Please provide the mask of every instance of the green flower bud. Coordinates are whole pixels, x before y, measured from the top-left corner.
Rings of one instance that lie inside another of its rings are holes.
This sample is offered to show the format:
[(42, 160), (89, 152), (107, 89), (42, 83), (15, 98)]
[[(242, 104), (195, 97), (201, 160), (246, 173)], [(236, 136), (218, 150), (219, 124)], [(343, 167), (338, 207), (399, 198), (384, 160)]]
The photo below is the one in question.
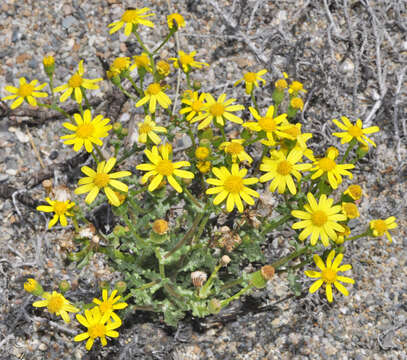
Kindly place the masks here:
[(24, 290), (32, 294), (37, 296), (41, 296), (44, 292), (42, 287), (35, 279), (31, 278), (29, 278), (24, 284)]
[(126, 290), (127, 289), (127, 285), (126, 282), (122, 281), (117, 281), (115, 285), (115, 289), (119, 291), (118, 292), (119, 294), (123, 294)]
[(67, 291), (70, 290), (71, 286), (69, 282), (65, 280), (62, 280), (59, 284), (59, 288), (62, 294), (63, 294)]
[(219, 300), (215, 299), (211, 299), (209, 302), (208, 307), (208, 311), (212, 314), (218, 314), (220, 312), (221, 308), (221, 304)]

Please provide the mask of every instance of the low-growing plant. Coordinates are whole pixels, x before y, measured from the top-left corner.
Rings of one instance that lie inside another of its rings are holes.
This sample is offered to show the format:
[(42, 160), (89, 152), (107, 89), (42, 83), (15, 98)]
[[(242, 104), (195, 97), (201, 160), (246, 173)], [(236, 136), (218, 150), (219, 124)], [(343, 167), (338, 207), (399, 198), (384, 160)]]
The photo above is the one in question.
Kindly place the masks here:
[[(47, 307), (48, 311), (70, 323), (69, 312), (78, 313), (75, 318), (87, 330), (75, 336), (74, 341), (87, 340), (86, 349), (90, 350), (96, 338), (105, 346), (107, 337), (116, 337), (126, 313), (147, 310), (162, 314), (165, 322), (173, 327), (188, 313), (200, 317), (216, 314), (234, 300), (256, 289), (264, 288), (277, 272), (287, 272), (290, 286), (295, 295), (301, 294), (300, 271), (315, 264), (320, 271), (306, 270), (305, 275), (316, 280), (308, 290), (313, 294), (323, 285), (328, 302), (332, 302), (335, 290), (347, 296), (349, 292), (341, 283), (354, 283), (353, 279), (338, 273), (350, 271), (352, 265), (340, 265), (348, 243), (364, 237), (386, 235), (391, 242), (389, 231), (397, 226), (394, 217), (372, 220), (366, 229), (349, 229), (349, 221), (359, 216), (358, 206), (363, 194), (360, 185), (342, 186), (344, 178), (352, 179), (352, 170), (374, 143), (367, 135), (380, 131), (377, 126), (364, 128), (361, 119), (354, 122), (344, 116), (332, 122), (343, 132), (332, 133), (348, 146), (343, 154), (333, 145), (323, 153), (314, 154), (308, 143), (313, 134), (304, 132), (296, 116), (303, 110), (305, 90), (302, 83), (285, 74), (273, 84), (272, 102), (265, 108), (258, 107), (256, 94), (266, 82), (267, 69), (246, 73), (235, 84), (245, 83), (241, 101), (223, 93), (216, 95), (201, 91), (202, 85), (193, 79), (194, 72), (209, 66), (194, 52), (178, 51), (173, 58), (159, 59), (159, 53), (186, 23), (180, 14), (168, 15), (168, 35), (153, 49), (147, 48), (139, 33), (139, 26), (154, 27), (149, 8), (125, 10), (120, 20), (109, 25), (111, 34), (124, 29), (124, 35), (134, 37), (143, 51), (139, 55), (115, 58), (106, 74), (110, 82), (130, 100), (139, 111), (136, 115), (138, 136), (131, 149), (125, 149), (124, 140), (132, 134), (120, 123), (114, 123), (91, 108), (88, 96), (103, 79), (86, 79), (83, 59), (65, 85), (54, 87), (55, 62), (52, 56), (44, 58), (43, 65), (50, 82), (39, 85), (37, 79), (30, 82), (21, 77), (18, 87), (6, 86), (5, 90), (13, 94), (2, 99), (13, 100), (12, 110), (26, 101), (30, 105), (60, 111), (68, 119), (61, 126), (61, 139), (76, 152), (85, 151), (92, 155), (91, 163), (81, 168), (83, 175), (74, 191), (75, 199), (67, 186), (52, 187), (47, 181), (45, 203), (36, 210), (54, 214), (47, 227), (52, 228), (58, 221), (63, 226), (73, 222), (77, 249), (67, 256), (79, 269), (87, 265), (95, 253), (101, 253), (109, 266), (121, 274), (121, 282), (102, 285), (102, 298), (86, 304), (63, 297), (71, 285), (65, 281), (60, 283), (59, 291), (45, 292), (38, 280), (28, 279), (24, 286), (25, 290), (41, 299), (34, 302), (33, 307)], [(112, 232), (105, 234), (89, 222), (88, 211), (106, 202), (112, 207), (116, 224)], [(274, 230), (292, 228), (291, 236), (278, 246), (286, 248), (288, 255), (267, 264), (263, 250)], [(71, 116), (58, 103), (70, 99), (77, 103), (78, 111)], [(171, 87), (176, 76), (183, 89), (179, 111), (176, 105), (180, 91)], [(175, 138), (178, 133), (190, 139), (177, 149)], [(242, 270), (248, 263), (265, 264), (254, 271)], [(51, 101), (42, 103), (37, 100), (51, 95)], [(269, 194), (273, 194), (274, 204), (268, 203)], [(247, 108), (240, 104), (244, 101), (252, 104)], [(42, 91), (48, 85), (51, 94)], [(134, 164), (136, 172), (127, 171)]]

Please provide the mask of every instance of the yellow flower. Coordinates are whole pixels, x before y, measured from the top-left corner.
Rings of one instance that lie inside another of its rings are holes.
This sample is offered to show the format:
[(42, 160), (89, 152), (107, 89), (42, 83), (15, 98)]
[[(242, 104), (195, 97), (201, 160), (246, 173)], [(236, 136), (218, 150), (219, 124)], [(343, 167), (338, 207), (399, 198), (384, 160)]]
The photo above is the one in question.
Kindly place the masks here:
[(106, 313), (110, 313), (110, 317), (115, 321), (120, 322), (120, 317), (113, 311), (124, 309), (129, 305), (127, 303), (123, 302), (118, 303), (121, 297), (120, 295), (116, 297), (118, 290), (114, 290), (108, 298), (108, 293), (106, 289), (102, 289), (102, 300), (95, 298), (93, 299), (93, 303), (97, 304), (102, 316)]
[(337, 158), (339, 155), (339, 151), (336, 147), (332, 146), (331, 146), (327, 148), (326, 152), (327, 156), (330, 152), (333, 152), (332, 157), (331, 157), (333, 160)]
[(174, 175), (183, 178), (190, 179), (194, 178), (194, 174), (190, 171), (180, 170), (179, 168), (186, 166), (190, 166), (190, 163), (186, 161), (182, 161), (173, 163), (169, 158), (170, 154), (168, 147), (160, 147), (160, 152), (155, 145), (150, 152), (147, 148), (144, 152), (147, 157), (151, 162), (150, 164), (141, 164), (136, 166), (136, 169), (148, 172), (142, 177), (142, 184), (145, 184), (152, 175), (153, 178), (149, 185), (148, 190), (151, 192), (155, 190), (160, 184), (165, 177), (172, 187), (178, 192), (182, 192), (182, 189), (174, 177)]
[(145, 93), (145, 97), (144, 97), (137, 102), (135, 106), (139, 107), (143, 105), (149, 101), (149, 113), (155, 113), (156, 109), (156, 105), (157, 101), (165, 110), (172, 103), (171, 99), (163, 92), (161, 87), (159, 83), (151, 83), (147, 88), (144, 93)]
[(83, 77), (84, 73), (83, 60), (80, 60), (78, 67), (78, 71), (73, 75), (71, 77), (68, 81), (68, 83), (55, 88), (54, 91), (56, 92), (65, 91), (60, 98), (60, 102), (65, 102), (74, 92), (75, 99), (78, 104), (82, 104), (83, 93), (84, 89), (89, 89), (94, 90), (100, 87), (94, 83), (104, 80), (102, 78), (90, 79), (84, 79)]
[(211, 167), (211, 165), (210, 161), (199, 161), (196, 166), (200, 172), (204, 174), (210, 171)]
[(29, 278), (24, 284), (24, 290), (37, 296), (42, 296), (44, 292), (42, 287), (35, 279), (31, 278)]
[(68, 200), (64, 201), (52, 200), (48, 197), (45, 199), (49, 205), (43, 205), (37, 206), (36, 210), (46, 212), (53, 212), (55, 213), (54, 217), (50, 221), (48, 227), (49, 229), (56, 224), (59, 220), (62, 226), (67, 226), (67, 220), (66, 216), (72, 216), (74, 215), (68, 211), (76, 204)]
[[(313, 151), (307, 147), (303, 148), (300, 143), (296, 142), (295, 146), (292, 149), (292, 144), (287, 143), (284, 139), (283, 140), (279, 142), (280, 147), (280, 151), (282, 151), (286, 156), (289, 151), (296, 149), (294, 150), (301, 152), (303, 157), (304, 156), (314, 162), (315, 158), (313, 154)], [(302, 134), (301, 139), (302, 139), (302, 143), (307, 143), (305, 142), (312, 138), (312, 134), (310, 133), (304, 133), (306, 134)], [(262, 140), (261, 143), (267, 146), (270, 146), (271, 141), (269, 142), (265, 140)]]
[(215, 118), (218, 125), (224, 126), (224, 120), (226, 119), (233, 122), (238, 124), (242, 124), (243, 120), (239, 117), (231, 113), (231, 112), (243, 110), (245, 106), (241, 105), (230, 105), (237, 100), (233, 99), (226, 100), (226, 94), (221, 94), (216, 101), (211, 94), (206, 94), (206, 101), (205, 110), (202, 114), (195, 117), (191, 120), (191, 124), (200, 120), (201, 122), (198, 127), (198, 131), (209, 126)]
[(134, 64), (130, 69), (132, 71), (135, 67), (139, 68), (143, 68), (148, 71), (151, 72), (152, 70), (150, 62), (150, 58), (149, 58), (148, 54), (144, 52), (139, 55), (133, 56)]
[(338, 185), (342, 184), (342, 175), (347, 176), (351, 179), (353, 178), (353, 174), (346, 170), (356, 167), (352, 164), (337, 164), (335, 161), (335, 152), (330, 151), (326, 157), (319, 159), (314, 162), (314, 166), (310, 171), (314, 172), (311, 178), (312, 180), (317, 178), (324, 174), (327, 174), (327, 178), (330, 185), (333, 189), (337, 189)]
[(126, 171), (121, 171), (108, 174), (113, 168), (116, 162), (116, 158), (110, 158), (107, 162), (103, 161), (98, 164), (96, 172), (88, 166), (82, 166), (81, 171), (88, 177), (81, 178), (78, 183), (79, 187), (74, 191), (77, 195), (89, 193), (84, 200), (88, 204), (93, 202), (102, 188), (110, 202), (115, 206), (120, 206), (120, 201), (111, 187), (124, 192), (128, 191), (127, 185), (115, 179), (123, 177), (130, 176), (132, 172)]
[(258, 122), (247, 122), (243, 124), (243, 127), (246, 127), (253, 131), (259, 132), (264, 130), (269, 140), (269, 146), (275, 146), (275, 140), (274, 136), (281, 134), (279, 130), (281, 124), (285, 124), (286, 122), (287, 114), (282, 114), (278, 116), (274, 117), (274, 113), (275, 109), (272, 104), (268, 109), (265, 116), (263, 117), (259, 114), (255, 108), (249, 106), (249, 110), (252, 115)]
[(44, 67), (50, 67), (54, 65), (55, 63), (54, 57), (52, 56), (45, 56), (43, 59), (43, 63)]
[(153, 121), (152, 120), (150, 115), (146, 115), (144, 122), (138, 124), (139, 130), (139, 136), (138, 141), (145, 144), (147, 143), (147, 139), (150, 138), (152, 142), (156, 145), (158, 145), (161, 141), (160, 137), (154, 132), (163, 133), (167, 133), (167, 129), (161, 126), (156, 126), (155, 122)]
[(347, 216), (348, 219), (352, 219), (356, 218), (360, 216), (360, 214), (357, 207), (354, 203), (348, 202), (342, 202), (342, 209), (343, 213)]
[(291, 194), (296, 195), (297, 190), (292, 177), (293, 176), (299, 181), (301, 178), (301, 173), (298, 171), (305, 171), (310, 169), (311, 164), (298, 164), (296, 163), (302, 159), (302, 152), (293, 149), (287, 156), (281, 151), (270, 151), (271, 156), (270, 158), (264, 157), (259, 170), (268, 172), (260, 177), (260, 182), (266, 182), (273, 179), (269, 187), (270, 191), (273, 192), (277, 189), (280, 194), (284, 193), (287, 186)]
[(13, 94), (2, 98), (1, 100), (15, 100), (10, 107), (12, 110), (16, 108), (22, 104), (25, 99), (31, 106), (37, 106), (37, 102), (35, 98), (36, 97), (40, 98), (49, 96), (44, 92), (38, 92), (41, 90), (47, 85), (46, 83), (37, 86), (38, 80), (33, 80), (29, 84), (23, 76), (19, 80), (19, 87), (9, 86), (5, 86), (5, 90)]
[(111, 27), (109, 33), (112, 34), (116, 32), (125, 26), (124, 31), (125, 36), (129, 36), (132, 32), (132, 31), (137, 29), (138, 24), (144, 25), (152, 28), (154, 25), (152, 22), (146, 19), (147, 18), (156, 14), (146, 14), (150, 9), (146, 7), (141, 9), (130, 9), (125, 11), (119, 21), (116, 21), (108, 25), (108, 27)]
[(95, 307), (89, 310), (87, 308), (85, 311), (85, 317), (80, 314), (76, 315), (78, 322), (87, 328), (87, 332), (75, 336), (74, 341), (78, 342), (83, 340), (88, 339), (86, 343), (86, 349), (89, 351), (92, 347), (95, 339), (100, 338), (102, 346), (106, 346), (107, 343), (106, 336), (111, 337), (118, 337), (120, 333), (113, 331), (122, 325), (121, 319), (120, 321), (108, 322), (110, 315), (108, 312), (102, 315), (99, 307)]
[(170, 64), (163, 60), (159, 60), (156, 65), (157, 70), (159, 74), (165, 77), (169, 75), (171, 71), (171, 69)]
[(290, 106), (294, 109), (300, 109), (302, 112), (304, 104), (302, 99), (298, 97), (293, 97), (290, 101)]
[(347, 225), (343, 225), (343, 226), (345, 229), (345, 231), (341, 232), (337, 232), (337, 239), (335, 241), (336, 244), (339, 245), (343, 244), (345, 240), (345, 238), (349, 237), (350, 233), (351, 235), (351, 231), (350, 229)]
[(67, 312), (71, 312), (75, 313), (80, 310), (70, 304), (70, 302), (66, 299), (65, 299), (63, 295), (54, 291), (51, 294), (45, 291), (42, 296), (45, 300), (36, 301), (32, 305), (35, 307), (47, 307), (48, 311), (52, 314), (56, 314), (57, 316), (61, 316), (66, 323), (70, 323), (70, 318)]
[(210, 154), (210, 150), (206, 147), (202, 146), (199, 146), (195, 151), (195, 157), (200, 160), (205, 160)]
[(153, 223), (152, 228), (153, 232), (158, 235), (163, 235), (167, 233), (169, 228), (168, 223), (166, 220), (162, 219), (156, 219)]
[(388, 230), (394, 229), (397, 228), (396, 217), (392, 216), (384, 220), (383, 219), (379, 219), (370, 221), (370, 227), (373, 231), (373, 235), (377, 237), (383, 236), (385, 234), (390, 243), (392, 242), (392, 238)]
[(77, 113), (73, 115), (76, 125), (68, 122), (63, 123), (63, 126), (69, 130), (74, 132), (73, 134), (65, 135), (61, 137), (65, 144), (70, 145), (74, 144), (73, 151), (80, 151), (84, 145), (87, 152), (92, 152), (93, 148), (92, 142), (93, 143), (99, 146), (103, 146), (103, 142), (99, 139), (108, 136), (108, 131), (113, 127), (110, 125), (106, 125), (110, 122), (110, 118), (105, 118), (101, 115), (97, 115), (92, 121), (91, 110), (85, 110), (83, 118)]
[(292, 216), (303, 220), (292, 224), (293, 229), (304, 229), (299, 235), (299, 240), (303, 241), (311, 235), (310, 241), (312, 246), (314, 246), (320, 237), (324, 247), (329, 246), (329, 238), (335, 241), (337, 238), (337, 232), (342, 232), (345, 230), (342, 225), (338, 224), (339, 221), (346, 221), (346, 216), (341, 213), (341, 206), (339, 205), (332, 206), (334, 200), (331, 198), (327, 198), (325, 194), (322, 194), (318, 204), (311, 192), (307, 194), (308, 203), (304, 207), (304, 211), (298, 210), (294, 210), (291, 212)]
[(326, 297), (329, 302), (333, 302), (332, 283), (340, 293), (341, 292), (345, 296), (349, 295), (348, 291), (340, 282), (353, 284), (356, 282), (354, 280), (348, 277), (338, 275), (338, 272), (343, 272), (352, 269), (352, 266), (349, 264), (339, 266), (343, 258), (343, 253), (339, 253), (335, 259), (335, 250), (332, 250), (329, 254), (326, 260), (326, 266), (319, 255), (315, 254), (313, 258), (316, 265), (322, 272), (313, 271), (309, 270), (305, 271), (305, 275), (311, 278), (319, 278), (311, 286), (309, 290), (310, 294), (316, 292), (321, 286), (324, 282), (326, 285)]
[(229, 213), (234, 209), (235, 205), (240, 213), (244, 210), (242, 199), (249, 205), (255, 205), (252, 196), (258, 198), (260, 195), (252, 189), (245, 186), (255, 184), (258, 182), (258, 178), (250, 178), (244, 179), (247, 173), (247, 169), (239, 169), (239, 164), (233, 163), (230, 171), (225, 167), (218, 168), (214, 167), (212, 170), (213, 174), (219, 179), (211, 178), (206, 180), (207, 183), (216, 186), (206, 190), (206, 194), (217, 194), (213, 201), (214, 205), (218, 205), (226, 199), (226, 208)]
[(174, 23), (175, 23), (178, 29), (184, 27), (185, 27), (185, 21), (183, 17), (183, 16), (178, 13), (174, 13), (167, 16), (167, 22), (169, 29), (172, 29), (174, 27)]
[(236, 86), (243, 81), (245, 82), (245, 88), (246, 94), (250, 94), (253, 90), (253, 85), (257, 87), (259, 86), (258, 81), (262, 81), (264, 86), (266, 82), (263, 78), (260, 77), (267, 73), (267, 72), (266, 68), (260, 71), (256, 73), (254, 72), (248, 72), (244, 74), (243, 78), (239, 80), (234, 83), (234, 86)]
[(275, 82), (275, 86), (278, 91), (282, 91), (288, 87), (287, 81), (284, 79), (279, 79)]
[(297, 96), (299, 92), (303, 92), (305, 93), (308, 91), (303, 88), (303, 84), (302, 83), (297, 81), (293, 81), (289, 86), (289, 88), (288, 92), (294, 96)]
[(198, 92), (193, 92), (191, 96), (189, 97), (185, 97), (180, 101), (184, 104), (187, 105), (180, 110), (180, 114), (184, 115), (185, 114), (189, 114), (185, 117), (187, 121), (191, 121), (195, 116), (197, 116), (201, 115), (203, 110), (204, 110), (205, 104), (205, 100), (206, 94), (204, 93), (200, 94), (200, 96)]
[(188, 73), (191, 69), (191, 67), (199, 68), (199, 70), (203, 66), (208, 66), (210, 65), (204, 62), (198, 62), (194, 60), (195, 54), (196, 56), (196, 51), (194, 51), (188, 54), (183, 51), (179, 51), (178, 56), (178, 58), (170, 58), (169, 60), (173, 61), (174, 63), (173, 64), (175, 68), (179, 68), (181, 65), (183, 72)]
[(113, 61), (107, 74), (111, 77), (119, 75), (123, 72), (129, 69), (130, 65), (130, 58), (128, 57), (118, 57)]
[(334, 136), (341, 138), (341, 144), (347, 143), (354, 139), (355, 139), (363, 145), (368, 146), (368, 142), (369, 143), (376, 147), (376, 144), (370, 139), (365, 135), (377, 132), (380, 130), (378, 126), (372, 126), (367, 128), (363, 128), (362, 120), (357, 119), (356, 123), (354, 126), (347, 117), (343, 116), (342, 115), (341, 119), (343, 123), (342, 123), (336, 119), (331, 120), (341, 129), (346, 131), (345, 132), (339, 133), (333, 133)]
[(363, 194), (362, 188), (358, 185), (353, 185), (355, 184), (351, 185), (343, 193), (349, 195), (352, 199), (356, 201), (361, 199)]
[(248, 163), (252, 163), (253, 159), (246, 153), (244, 147), (241, 145), (243, 144), (245, 140), (243, 139), (233, 139), (229, 142), (224, 142), (220, 144), (219, 149), (224, 151), (232, 156), (232, 162), (236, 162), (238, 160), (242, 162), (243, 161), (248, 161)]
[(306, 141), (310, 139), (313, 135), (309, 133), (302, 133), (301, 130), (301, 125), (302, 124), (298, 123), (296, 124), (291, 124), (281, 125), (280, 130), (281, 131), (277, 134), (282, 138), (287, 139), (293, 141), (297, 141), (297, 143), (302, 149), (306, 149), (307, 148)]

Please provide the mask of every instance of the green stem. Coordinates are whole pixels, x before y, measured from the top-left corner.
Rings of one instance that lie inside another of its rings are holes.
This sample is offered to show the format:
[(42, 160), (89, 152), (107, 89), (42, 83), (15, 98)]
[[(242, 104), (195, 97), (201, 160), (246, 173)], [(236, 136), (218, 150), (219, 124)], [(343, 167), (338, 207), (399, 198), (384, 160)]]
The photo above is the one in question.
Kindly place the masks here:
[(342, 158), (340, 163), (343, 164), (346, 160), (350, 152), (355, 145), (356, 145), (357, 141), (356, 139), (352, 139), (348, 146), (348, 147), (343, 157)]
[(97, 145), (95, 143), (94, 146), (96, 150), (96, 153), (97, 151), (99, 157), (101, 161), (105, 161), (105, 159), (101, 151)]
[(161, 249), (158, 247), (155, 248), (155, 253), (159, 266), (159, 270), (161, 278), (164, 279), (166, 278), (165, 273), (164, 263), (163, 265), (161, 261), (161, 256), (159, 250)]
[(213, 282), (219, 270), (222, 266), (221, 262), (220, 264), (216, 265), (212, 273), (207, 281), (202, 287), (199, 292), (199, 297), (203, 299), (205, 299), (208, 297), (210, 289), (211, 289), (212, 285)]
[(118, 165), (135, 153), (139, 152), (142, 149), (133, 144), (133, 149), (126, 153), (118, 160), (116, 165)]
[(154, 51), (153, 49), (153, 54), (156, 54), (168, 41), (171, 37), (177, 30), (176, 26), (175, 28), (174, 26), (170, 31), (166, 38), (163, 41)]
[(53, 110), (60, 112), (63, 115), (73, 123), (75, 124), (75, 123), (71, 116), (65, 111), (61, 108), (56, 105), (53, 104), (51, 105), (43, 103), (37, 103), (38, 106), (40, 106)]
[(137, 102), (139, 99), (135, 97), (126, 90), (124, 89), (122, 85), (117, 86), (119, 87), (120, 91), (123, 91), (121, 92), (127, 96), (127, 97), (132, 99), (133, 100)]
[(271, 264), (272, 267), (277, 270), (280, 267), (284, 265), (288, 262), (302, 255), (308, 251), (310, 245), (308, 245), (282, 258)]
[(285, 223), (291, 216), (292, 215), (285, 215), (279, 220), (275, 222), (273, 221), (265, 226), (262, 232), (261, 233), (262, 236), (271, 231), (272, 230), (276, 229), (279, 226)]
[(84, 89), (83, 91), (83, 96), (85, 100), (86, 108), (89, 109), (91, 108), (90, 104), (86, 95), (86, 91)]
[(254, 87), (251, 93), (251, 99), (254, 105), (257, 112), (259, 113), (259, 111), (256, 99), (254, 95)]
[(93, 150), (91, 153), (91, 154), (96, 164), (99, 164), (99, 162)]
[(239, 291), (239, 292), (232, 296), (227, 299), (224, 300), (220, 302), (221, 308), (225, 307), (226, 306), (232, 301), (237, 299), (241, 296), (243, 295), (253, 287), (253, 285), (249, 284), (244, 288)]
[(202, 204), (198, 201), (192, 193), (188, 190), (186, 186), (184, 186), (184, 189), (185, 193), (190, 200), (197, 206), (200, 208), (202, 208)]
[[(142, 87), (141, 88), (139, 88), (130, 75), (126, 77), (130, 82), (136, 91), (139, 93), (140, 97), (143, 97), (144, 93), (143, 95)], [(141, 87), (142, 85), (142, 84), (141, 82)]]
[(244, 281), (243, 277), (240, 278), (232, 281), (231, 281), (225, 284), (220, 288), (219, 293), (221, 293), (229, 288), (233, 287), (240, 284)]
[(191, 89), (192, 87), (190, 80), (190, 73), (188, 72), (184, 73), (186, 74), (187, 85), (188, 89)]

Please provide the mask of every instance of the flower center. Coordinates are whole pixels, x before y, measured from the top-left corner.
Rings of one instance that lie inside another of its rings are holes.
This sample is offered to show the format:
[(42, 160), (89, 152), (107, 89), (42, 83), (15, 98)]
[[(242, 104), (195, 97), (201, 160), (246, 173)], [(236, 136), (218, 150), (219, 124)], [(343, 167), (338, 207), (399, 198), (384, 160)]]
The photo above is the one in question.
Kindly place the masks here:
[(251, 83), (256, 81), (256, 77), (257, 77), (256, 73), (251, 72), (247, 72), (249, 73), (244, 74), (244, 78), (245, 82), (249, 82)]
[(69, 87), (73, 88), (77, 88), (81, 86), (83, 81), (82, 77), (80, 75), (76, 74), (75, 74), (69, 79), (68, 83)]
[(268, 132), (272, 132), (276, 130), (276, 124), (273, 118), (267, 117), (262, 117), (262, 118), (258, 120), (258, 122), (260, 126), (264, 131)]
[(196, 112), (200, 112), (203, 106), (203, 103), (200, 101), (195, 101), (193, 102), (192, 102), (191, 106), (192, 110)]
[(373, 226), (376, 231), (377, 231), (380, 236), (384, 234), (387, 229), (387, 226), (384, 220), (383, 220), (380, 219), (375, 221)]
[(211, 105), (210, 109), (210, 113), (214, 116), (220, 116), (224, 114), (225, 108), (223, 104), (219, 103), (214, 103), (216, 104)]
[(226, 148), (226, 152), (232, 154), (236, 155), (242, 152), (244, 149), (242, 145), (238, 143), (232, 142)]
[(328, 218), (325, 212), (320, 210), (318, 210), (312, 213), (311, 219), (314, 225), (321, 227), (327, 222)]
[(322, 279), (329, 283), (334, 283), (336, 280), (337, 272), (333, 270), (330, 268), (325, 268), (327, 269), (323, 270), (321, 275)]
[(67, 208), (67, 206), (64, 202), (58, 201), (57, 200), (53, 206), (53, 208), (54, 212), (58, 215), (62, 215), (66, 212)]
[(224, 183), (224, 188), (230, 193), (240, 193), (243, 189), (244, 187), (242, 177), (232, 175), (228, 177)]
[(136, 23), (139, 19), (140, 18), (137, 12), (137, 10), (126, 10), (122, 16), (121, 20), (127, 23)]
[(363, 133), (362, 129), (356, 126), (353, 125), (348, 128), (348, 133), (353, 137), (359, 137), (363, 135)]
[(336, 166), (336, 162), (331, 159), (326, 157), (321, 159), (318, 162), (319, 168), (324, 171), (327, 172), (333, 170)]
[(280, 161), (277, 167), (277, 172), (282, 175), (285, 176), (291, 173), (292, 167), (291, 163), (286, 160)]
[(106, 333), (105, 325), (98, 323), (94, 325), (93, 325), (88, 328), (88, 333), (90, 337), (90, 338), (94, 339), (98, 337), (103, 337)]
[(194, 62), (194, 58), (190, 55), (186, 54), (184, 54), (180, 56), (180, 60), (181, 64), (185, 65), (189, 65)]
[(161, 160), (156, 166), (156, 170), (159, 174), (164, 176), (168, 176), (172, 175), (174, 171), (174, 167), (171, 161), (167, 160)]
[(119, 70), (123, 70), (128, 68), (129, 64), (129, 58), (124, 57), (120, 57), (115, 59), (112, 65), (112, 67), (117, 69)]
[(47, 307), (50, 313), (57, 313), (61, 311), (63, 307), (64, 303), (64, 299), (63, 298), (60, 294), (55, 294), (57, 295), (53, 295), (49, 298), (48, 305)]
[(139, 129), (139, 133), (142, 134), (146, 134), (150, 132), (151, 130), (152, 132), (152, 127), (149, 125), (144, 123), (140, 125)]
[(18, 94), (22, 97), (30, 96), (34, 90), (34, 87), (28, 84), (22, 84), (18, 91)]
[(84, 139), (91, 137), (95, 129), (93, 125), (91, 124), (81, 124), (76, 131), (77, 138), (78, 137)]
[(104, 173), (97, 173), (94, 178), (94, 183), (97, 187), (102, 188), (108, 185), (110, 179), (108, 174)]
[(161, 88), (160, 84), (156, 83), (154, 83), (149, 85), (146, 91), (149, 95), (156, 95), (161, 92)]

